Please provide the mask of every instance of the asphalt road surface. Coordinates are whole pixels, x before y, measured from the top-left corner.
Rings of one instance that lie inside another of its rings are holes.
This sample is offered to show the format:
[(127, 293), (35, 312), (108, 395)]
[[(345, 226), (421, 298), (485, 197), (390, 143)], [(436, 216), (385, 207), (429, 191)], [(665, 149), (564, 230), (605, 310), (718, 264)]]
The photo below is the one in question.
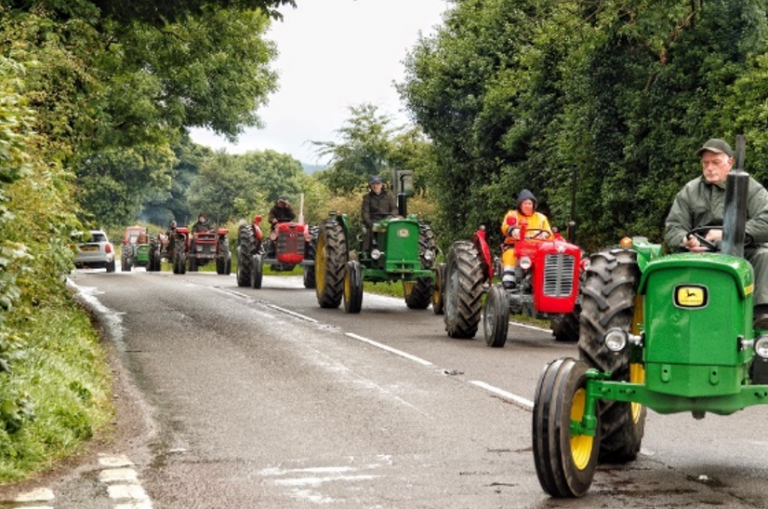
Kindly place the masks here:
[(140, 269), (132, 272), (77, 271), (70, 276), (88, 304), (98, 312), (114, 361), (119, 424), (115, 437), (48, 475), (24, 483), (0, 487), (0, 508), (101, 509), (284, 509), (302, 508), (411, 509), (687, 507), (767, 508), (768, 440), (764, 431), (768, 410), (756, 406), (731, 416), (695, 420), (688, 414), (664, 416), (649, 412), (641, 456), (629, 465), (600, 465), (590, 493), (580, 500), (550, 499), (539, 487), (532, 458), (530, 408), (538, 376), (546, 362), (562, 356), (577, 356), (575, 344), (555, 343), (550, 331), (512, 324), (504, 349), (487, 348), (480, 333), (473, 341), (447, 338), (440, 315), (407, 309), (402, 300), (366, 294), (359, 315), (319, 308), (313, 290), (303, 289), (300, 277), (265, 277), (262, 289), (238, 288), (235, 278), (206, 273), (147, 273)]

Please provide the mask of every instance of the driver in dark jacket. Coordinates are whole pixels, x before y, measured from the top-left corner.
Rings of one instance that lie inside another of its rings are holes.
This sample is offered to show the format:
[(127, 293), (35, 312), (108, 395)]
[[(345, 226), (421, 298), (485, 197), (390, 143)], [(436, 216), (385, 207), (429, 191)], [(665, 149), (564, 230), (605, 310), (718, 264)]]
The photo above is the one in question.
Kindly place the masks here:
[(369, 181), (370, 192), (363, 196), (362, 207), (362, 219), (365, 227), (363, 245), (363, 251), (370, 250), (372, 234), (372, 224), (386, 217), (398, 217), (398, 210), (395, 196), (392, 192), (384, 188), (382, 180), (380, 176), (372, 176)]
[[(688, 182), (677, 195), (666, 220), (665, 241), (672, 248), (678, 247), (692, 251), (701, 251), (706, 249), (695, 236), (688, 234), (691, 229), (723, 225), (726, 184), (726, 178), (734, 163), (731, 147), (722, 139), (709, 139), (697, 153), (702, 163), (702, 175)], [(761, 330), (768, 330), (768, 243), (768, 191), (758, 182), (750, 176), (748, 186), (746, 234), (744, 254), (753, 266), (755, 275), (754, 294), (754, 328)], [(705, 235), (705, 239), (711, 243), (719, 243), (722, 239), (722, 227), (709, 230)]]

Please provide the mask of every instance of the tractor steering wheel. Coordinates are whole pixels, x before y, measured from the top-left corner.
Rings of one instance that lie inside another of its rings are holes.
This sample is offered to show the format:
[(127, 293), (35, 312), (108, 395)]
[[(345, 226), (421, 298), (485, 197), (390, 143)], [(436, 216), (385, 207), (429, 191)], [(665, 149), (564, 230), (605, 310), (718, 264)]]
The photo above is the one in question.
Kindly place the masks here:
[(700, 245), (704, 248), (705, 252), (717, 252), (721, 249), (714, 243), (706, 239), (706, 234), (711, 230), (718, 230), (722, 231), (723, 227), (721, 226), (705, 226), (691, 229), (687, 234), (694, 237), (699, 241)]
[[(539, 239), (546, 240), (552, 237), (552, 233), (548, 230), (544, 229), (538, 229), (532, 228), (526, 230), (526, 239)], [(530, 234), (533, 233), (533, 235)]]

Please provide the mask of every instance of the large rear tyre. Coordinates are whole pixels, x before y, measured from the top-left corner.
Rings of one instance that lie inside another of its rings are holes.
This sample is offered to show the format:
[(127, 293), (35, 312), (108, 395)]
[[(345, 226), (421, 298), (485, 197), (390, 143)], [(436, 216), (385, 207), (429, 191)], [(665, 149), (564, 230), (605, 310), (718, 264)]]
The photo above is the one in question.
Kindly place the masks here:
[[(624, 331), (637, 333), (634, 319), (637, 291), (640, 275), (635, 250), (613, 249), (591, 255), (590, 263), (582, 289), (582, 307), (580, 317), (580, 334), (578, 347), (581, 360), (591, 367), (611, 374), (611, 380), (643, 382), (644, 372), (641, 365), (630, 364), (630, 349), (620, 353), (611, 352), (602, 341), (605, 331), (612, 328), (619, 328)], [(610, 463), (625, 463), (635, 459), (640, 449), (647, 410), (644, 406), (634, 403), (599, 400), (599, 411), (601, 424), (600, 461)]]
[(316, 294), (319, 306), (323, 308), (338, 308), (342, 301), (344, 281), (345, 266), (347, 259), (347, 245), (343, 230), (337, 221), (333, 218), (329, 218), (321, 226), (318, 233), (317, 247), (315, 260), (316, 282)]
[(130, 258), (122, 258), (121, 261), (121, 272), (130, 272), (132, 268), (131, 262)]
[(362, 270), (358, 261), (353, 260), (346, 263), (346, 267), (344, 279), (344, 289), (343, 296), (344, 308), (347, 313), (360, 313), (362, 305), (363, 295), (364, 292), (363, 287)]
[[(318, 236), (318, 227), (309, 226), (309, 232), (312, 239), (305, 245), (305, 261), (314, 261), (316, 257)], [(311, 289), (316, 288), (316, 272), (315, 265), (306, 265), (302, 267), (304, 288)]]
[(115, 272), (116, 268), (116, 264), (114, 259), (106, 264), (106, 272), (111, 273)]
[(435, 269), (435, 279), (431, 299), (432, 308), (435, 315), (444, 315), (444, 295), (445, 273), (445, 263), (439, 263)]
[(254, 289), (259, 289), (262, 287), (263, 273), (263, 259), (261, 254), (257, 254), (252, 257), (251, 261), (250, 280), (250, 287)]
[(260, 252), (261, 243), (255, 233), (252, 225), (241, 225), (238, 231), (237, 262), (237, 282), (239, 287), (251, 287), (251, 269), (252, 257)]
[(174, 241), (173, 270), (174, 274), (182, 274), (182, 275), (186, 273), (186, 256), (185, 252), (186, 244), (185, 246), (186, 239), (182, 236), (178, 236)]
[(491, 347), (500, 348), (504, 346), (507, 339), (509, 323), (509, 306), (507, 296), (505, 290), (499, 285), (494, 285), (490, 289), (486, 297), (483, 315), (483, 328), (486, 344)]
[(445, 292), (445, 324), (448, 335), (454, 338), (473, 338), (477, 331), (481, 316), (484, 277), (477, 250), (470, 241), (456, 241), (452, 245), (448, 253), (446, 265)]
[(555, 340), (559, 342), (577, 342), (579, 339), (579, 331), (580, 325), (579, 321), (580, 311), (580, 305), (577, 304), (572, 313), (556, 315), (551, 318), (550, 324)]
[(405, 289), (404, 295), (406, 304), (408, 308), (421, 310), (425, 309), (430, 305), (433, 285), (432, 279), (427, 277), (428, 278), (419, 278), (414, 281), (405, 281), (403, 282)]
[(595, 437), (575, 432), (570, 422), (581, 423), (585, 411), (587, 378), (585, 374), (588, 368), (585, 363), (568, 358), (553, 361), (547, 365), (539, 378), (535, 395), (532, 420), (533, 453), (536, 471), (541, 487), (550, 495), (557, 498), (578, 497), (583, 496), (590, 488), (596, 469), (600, 438), (599, 433), (599, 426)]

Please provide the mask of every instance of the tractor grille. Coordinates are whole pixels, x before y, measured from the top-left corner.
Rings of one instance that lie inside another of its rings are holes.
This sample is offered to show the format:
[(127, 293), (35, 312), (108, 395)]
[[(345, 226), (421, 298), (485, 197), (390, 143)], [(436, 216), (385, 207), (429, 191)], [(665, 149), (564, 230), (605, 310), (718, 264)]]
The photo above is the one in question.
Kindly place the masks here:
[(550, 254), (545, 256), (544, 271), (544, 286), (543, 291), (544, 295), (552, 297), (563, 297), (570, 296), (573, 291), (574, 280), (575, 256), (564, 254)]
[(304, 256), (304, 243), (303, 230), (296, 229), (287, 231), (283, 230), (278, 232), (277, 247), (279, 253), (289, 253)]

